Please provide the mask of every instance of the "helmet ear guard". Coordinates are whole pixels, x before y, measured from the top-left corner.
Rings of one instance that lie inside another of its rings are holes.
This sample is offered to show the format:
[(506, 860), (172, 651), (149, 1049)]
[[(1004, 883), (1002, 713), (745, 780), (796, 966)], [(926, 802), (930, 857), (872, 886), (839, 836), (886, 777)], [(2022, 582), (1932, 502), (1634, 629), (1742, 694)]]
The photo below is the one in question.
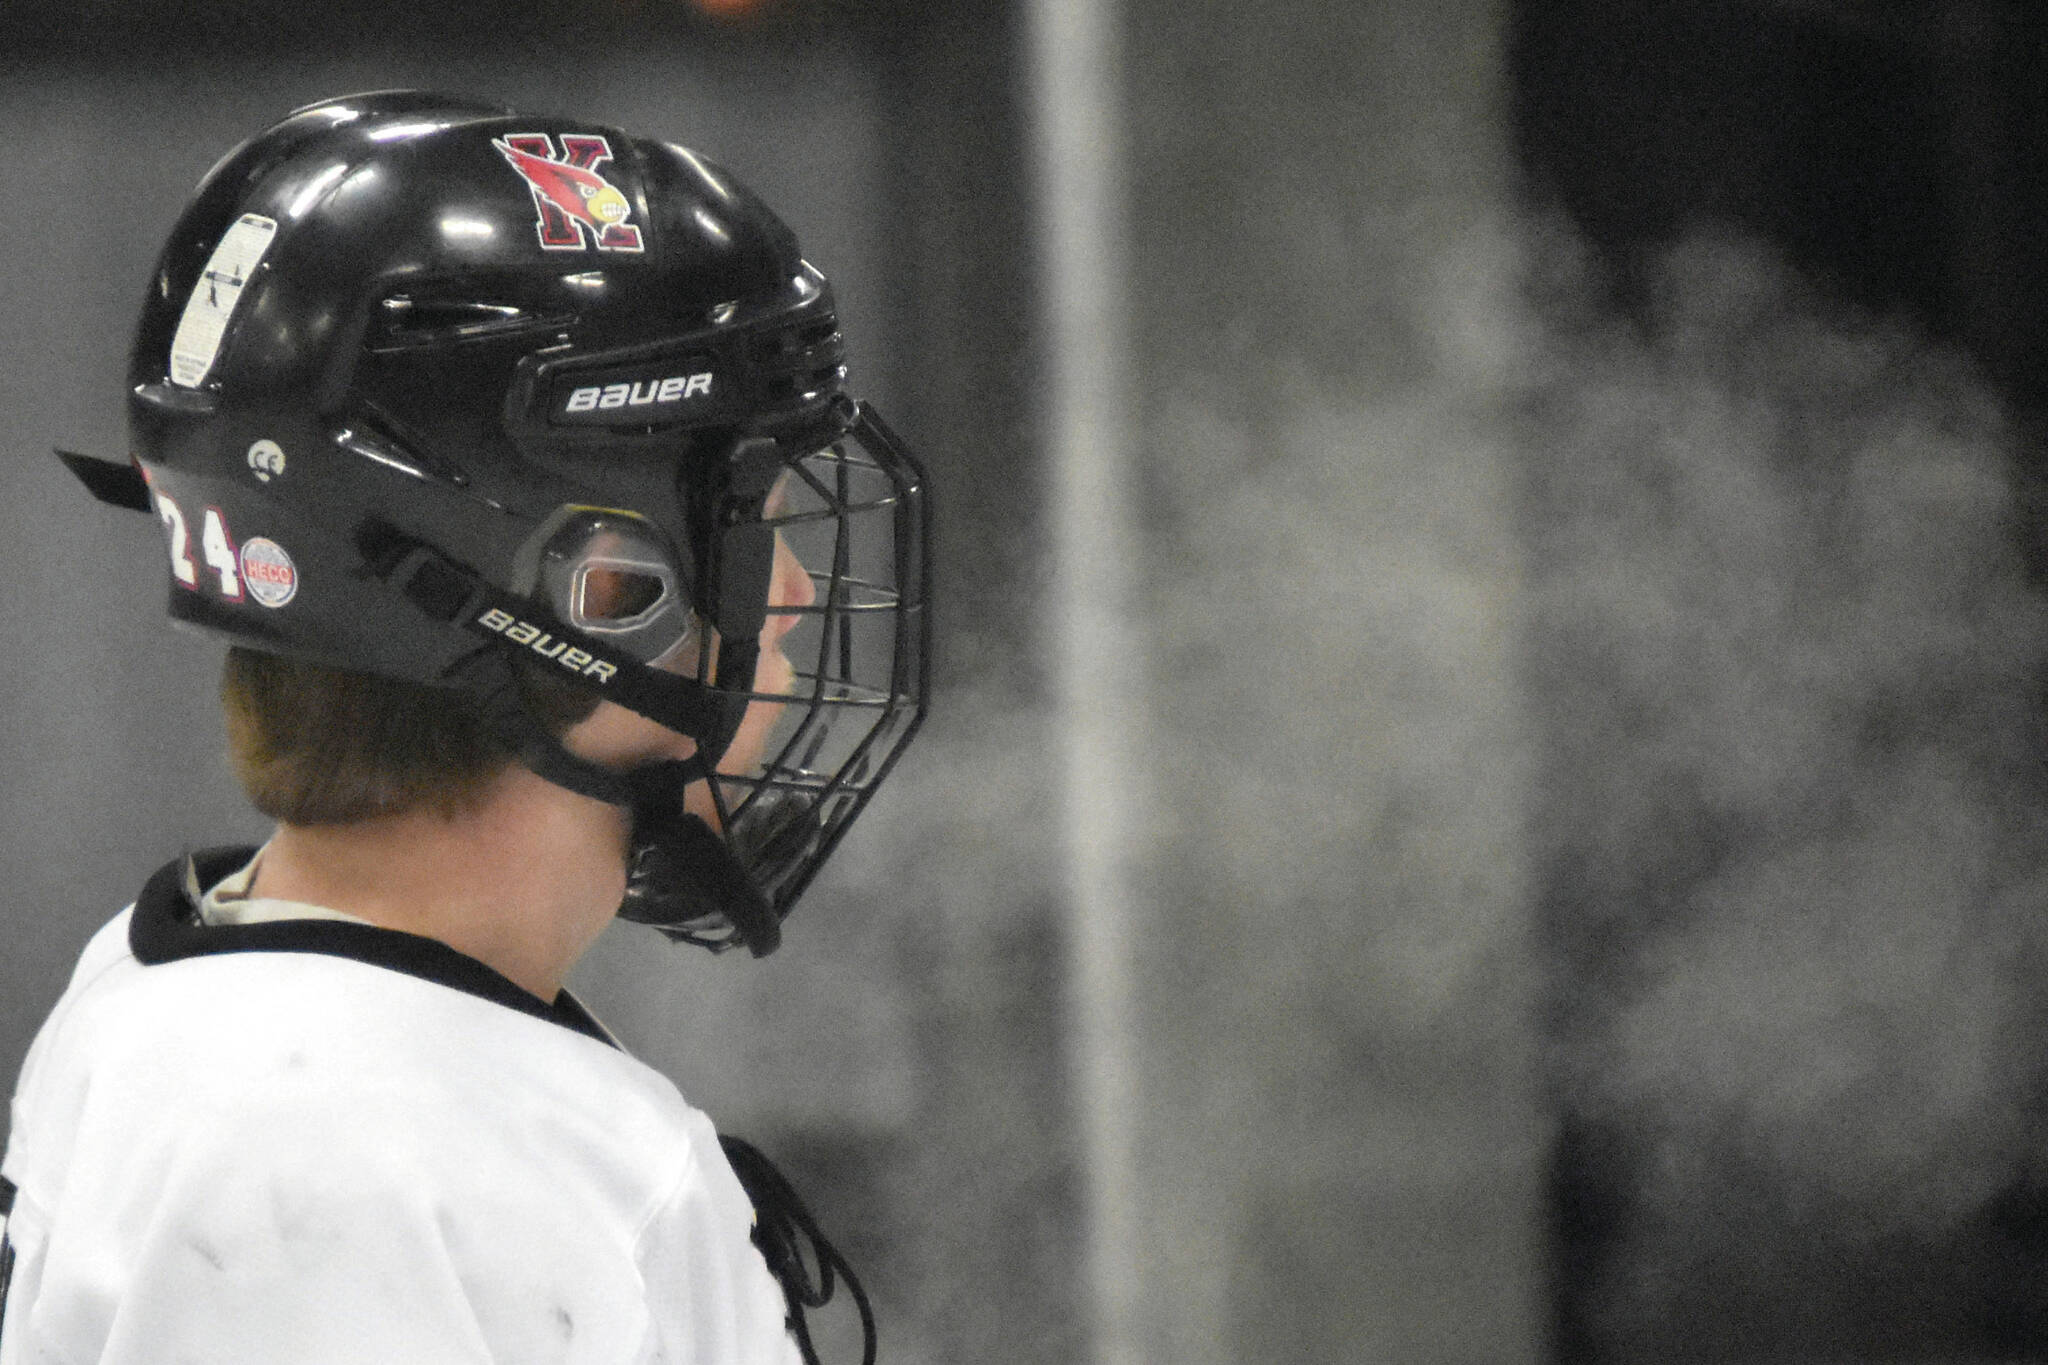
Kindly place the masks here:
[[(368, 573), (387, 582), (413, 609), (439, 625), (487, 642), (484, 648), (470, 651), (435, 682), (477, 692), (501, 693), (513, 659), (548, 661), (563, 670), (559, 676), (696, 741), (705, 771), (721, 756), (746, 707), (747, 693), (721, 690), (694, 677), (648, 666), (622, 649), (557, 619), (544, 602), (502, 591), (432, 547), (386, 525), (372, 523), (359, 538)], [(627, 789), (592, 779), (586, 784), (604, 791), (599, 798), (619, 804)]]
[(595, 638), (611, 641), (641, 661), (657, 665), (673, 661), (689, 646), (702, 643), (699, 624), (675, 554), (657, 529), (636, 514), (594, 508), (565, 506), (534, 535), (539, 544), (533, 569), (518, 575), (561, 621)]

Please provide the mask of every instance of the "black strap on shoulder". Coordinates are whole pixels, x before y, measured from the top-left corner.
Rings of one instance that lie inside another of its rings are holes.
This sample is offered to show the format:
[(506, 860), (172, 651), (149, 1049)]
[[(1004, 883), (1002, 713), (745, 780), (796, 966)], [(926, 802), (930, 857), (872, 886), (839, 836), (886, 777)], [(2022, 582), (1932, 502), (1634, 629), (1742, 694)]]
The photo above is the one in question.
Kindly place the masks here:
[[(862, 1365), (875, 1365), (878, 1337), (870, 1299), (842, 1255), (824, 1238), (810, 1212), (782, 1174), (759, 1149), (744, 1140), (721, 1134), (719, 1142), (757, 1213), (752, 1239), (783, 1291), (789, 1311), (788, 1322), (806, 1365), (821, 1365), (806, 1321), (806, 1309), (824, 1307), (834, 1296), (837, 1278), (843, 1280), (854, 1299), (863, 1331)], [(814, 1277), (801, 1248), (807, 1239), (817, 1271)]]
[(15, 1260), (14, 1244), (8, 1226), (16, 1194), (16, 1187), (4, 1177), (0, 1177), (0, 1339), (4, 1339), (7, 1301)]

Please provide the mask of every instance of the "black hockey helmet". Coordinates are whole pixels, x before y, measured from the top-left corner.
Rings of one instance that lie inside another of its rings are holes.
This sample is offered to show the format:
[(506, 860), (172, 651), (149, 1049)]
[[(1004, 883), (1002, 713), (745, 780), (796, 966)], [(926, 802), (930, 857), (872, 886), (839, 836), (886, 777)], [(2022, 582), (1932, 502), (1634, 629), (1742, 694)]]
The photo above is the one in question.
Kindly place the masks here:
[[(918, 726), (926, 703), (928, 531), (923, 473), (875, 415), (848, 395), (832, 294), (784, 224), (729, 173), (685, 148), (573, 121), (408, 90), (347, 97), (301, 109), (228, 155), (207, 175), (169, 237), (144, 305), (129, 369), (133, 468), (65, 457), (101, 498), (158, 513), (168, 538), (171, 616), (252, 647), (462, 691), (521, 760), (550, 781), (633, 810), (635, 835), (624, 915), (704, 945), (773, 949), (781, 921)], [(572, 756), (520, 703), (512, 660), (525, 659), (694, 740), (695, 757), (620, 773)], [(743, 717), (756, 704), (777, 715), (773, 740), (745, 771), (720, 766)], [(769, 601), (778, 541), (797, 551), (812, 585), (801, 601)], [(686, 812), (685, 790), (703, 782), (716, 818)], [(763, 642), (795, 665), (756, 673)]]

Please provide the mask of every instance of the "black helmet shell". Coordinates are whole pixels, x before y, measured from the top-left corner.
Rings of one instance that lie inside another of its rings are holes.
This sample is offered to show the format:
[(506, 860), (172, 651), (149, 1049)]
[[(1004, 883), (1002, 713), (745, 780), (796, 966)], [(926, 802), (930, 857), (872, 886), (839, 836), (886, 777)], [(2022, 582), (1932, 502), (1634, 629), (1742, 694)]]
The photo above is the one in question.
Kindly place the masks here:
[[(430, 538), (449, 555), (509, 591), (529, 529), (563, 505), (630, 506), (669, 536), (686, 568), (702, 572), (703, 481), (736, 432), (816, 442), (844, 425), (840, 344), (827, 285), (802, 259), (790, 229), (727, 172), (689, 150), (600, 126), (412, 92), (382, 92), (303, 108), (226, 157), (205, 179), (166, 244), (137, 333), (130, 364), (132, 450), (153, 483), (184, 509), (217, 508), (216, 548), (260, 536), (290, 563), (299, 613), (271, 608), (251, 595), (173, 589), (173, 613), (253, 644), (432, 682), (454, 662), (445, 632), (415, 633), (373, 599), (390, 589), (360, 572), (364, 525)], [(239, 223), (260, 252), (244, 271), (210, 268)], [(587, 210), (591, 198), (604, 199), (609, 221)], [(198, 342), (178, 342), (196, 317)], [(200, 553), (206, 528), (188, 528)]]

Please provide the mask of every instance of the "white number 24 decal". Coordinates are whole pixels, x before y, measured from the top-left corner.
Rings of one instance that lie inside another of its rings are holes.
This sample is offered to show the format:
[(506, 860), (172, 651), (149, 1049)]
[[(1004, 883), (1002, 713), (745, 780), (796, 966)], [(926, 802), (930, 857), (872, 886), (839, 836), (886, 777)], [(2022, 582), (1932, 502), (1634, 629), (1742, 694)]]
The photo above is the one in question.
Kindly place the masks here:
[[(240, 600), (243, 595), (236, 548), (228, 532), (223, 516), (217, 507), (208, 506), (204, 513), (200, 538), (205, 565), (218, 577), (220, 594), (231, 600)], [(167, 530), (172, 573), (181, 585), (193, 589), (199, 588), (199, 570), (191, 555), (190, 535), (184, 514), (174, 501), (159, 492), (157, 499), (159, 514)]]

